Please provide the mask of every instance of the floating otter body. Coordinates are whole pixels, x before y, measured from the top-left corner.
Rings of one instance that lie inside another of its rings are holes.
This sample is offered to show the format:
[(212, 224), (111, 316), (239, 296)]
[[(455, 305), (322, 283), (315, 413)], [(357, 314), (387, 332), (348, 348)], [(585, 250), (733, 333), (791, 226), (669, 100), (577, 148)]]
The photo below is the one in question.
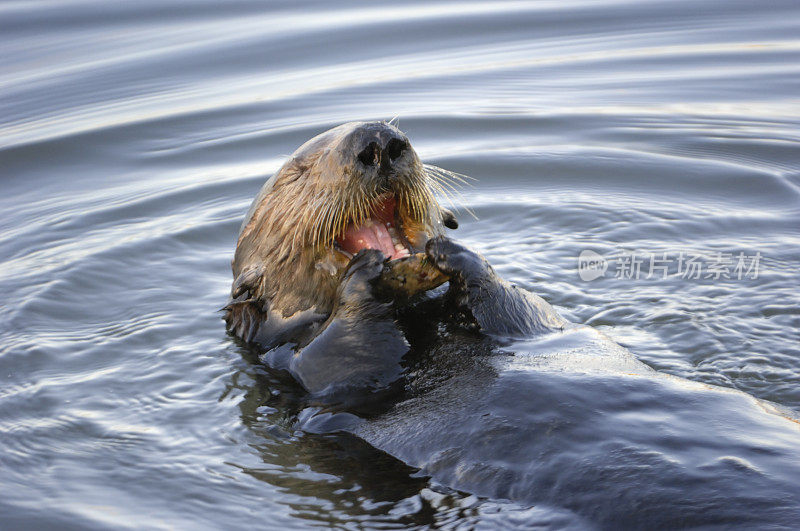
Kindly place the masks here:
[[(800, 520), (800, 427), (794, 414), (740, 392), (679, 379), (650, 369), (623, 348), (592, 328), (568, 324), (543, 299), (503, 281), (480, 255), (443, 236), (444, 226), (456, 226), (453, 217), (436, 203), (437, 174), (422, 165), (404, 135), (385, 123), (344, 124), (306, 143), (262, 189), (244, 222), (233, 264), (234, 282), (225, 320), (234, 335), (265, 346), (264, 361), (273, 367), (288, 370), (310, 396), (296, 427), (313, 432), (349, 432), (450, 487), (493, 498), (504, 498), (548, 508), (578, 526), (675, 527), (737, 524), (791, 526)], [(447, 287), (424, 293), (447, 279)]]

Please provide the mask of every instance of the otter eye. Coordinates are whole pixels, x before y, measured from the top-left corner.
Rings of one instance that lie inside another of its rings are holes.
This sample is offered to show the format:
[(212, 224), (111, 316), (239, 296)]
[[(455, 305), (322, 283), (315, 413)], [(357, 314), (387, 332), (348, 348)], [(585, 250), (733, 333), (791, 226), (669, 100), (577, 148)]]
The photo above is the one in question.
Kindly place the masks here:
[(408, 147), (406, 142), (396, 138), (392, 138), (387, 144), (385, 150), (391, 160), (394, 160), (401, 156), (404, 150)]
[(379, 145), (375, 142), (371, 142), (365, 149), (361, 151), (358, 155), (359, 160), (365, 165), (370, 166), (376, 164), (379, 160)]

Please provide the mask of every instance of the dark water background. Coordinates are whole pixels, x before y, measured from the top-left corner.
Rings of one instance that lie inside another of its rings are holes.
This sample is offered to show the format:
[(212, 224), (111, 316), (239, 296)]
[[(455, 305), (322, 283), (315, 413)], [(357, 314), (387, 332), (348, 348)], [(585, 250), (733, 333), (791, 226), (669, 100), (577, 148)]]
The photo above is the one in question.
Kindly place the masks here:
[[(294, 397), (255, 363), (255, 354), (227, 337), (218, 310), (226, 300), (237, 227), (261, 184), (303, 140), (345, 121), (397, 117), (424, 160), (477, 178), (461, 195), (480, 221), (463, 214), (457, 237), (485, 254), (501, 274), (543, 296), (574, 321), (598, 326), (656, 369), (691, 380), (735, 388), (800, 412), (800, 3), (793, 1), (509, 2), (109, 2), (91, 1), (5, 1), (0, 7), (0, 527), (119, 528), (288, 528), (331, 523), (347, 527), (434, 523), (453, 526), (547, 523), (549, 516), (529, 507), (444, 491), (403, 464), (351, 438), (293, 434), (287, 413)], [(616, 279), (612, 267), (604, 278), (585, 283), (577, 275), (577, 256), (585, 248), (607, 255), (622, 249), (639, 253), (694, 253), (708, 263), (716, 252), (762, 254), (758, 278), (721, 279), (656, 278)]]

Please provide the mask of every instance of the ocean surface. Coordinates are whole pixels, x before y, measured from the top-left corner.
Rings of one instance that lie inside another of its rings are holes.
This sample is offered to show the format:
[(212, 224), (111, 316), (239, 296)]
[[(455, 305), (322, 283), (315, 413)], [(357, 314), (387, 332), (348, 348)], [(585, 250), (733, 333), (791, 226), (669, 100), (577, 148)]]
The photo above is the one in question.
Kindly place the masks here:
[(549, 300), (567, 319), (599, 328), (659, 372), (745, 392), (800, 414), (800, 3), (793, 1), (326, 2), (26, 0), (0, 2), (0, 472), (0, 529), (284, 529), (334, 525), (341, 528), (555, 526), (560, 523), (539, 508), (447, 490), (416, 470), (351, 436), (316, 436), (293, 430), (291, 387), (263, 369), (254, 351), (228, 337), (219, 310), (227, 301), (237, 229), (259, 187), (301, 143), (344, 121), (396, 119), (424, 161), (473, 177), (458, 197), (460, 227), (452, 236), (484, 254), (501, 275)]

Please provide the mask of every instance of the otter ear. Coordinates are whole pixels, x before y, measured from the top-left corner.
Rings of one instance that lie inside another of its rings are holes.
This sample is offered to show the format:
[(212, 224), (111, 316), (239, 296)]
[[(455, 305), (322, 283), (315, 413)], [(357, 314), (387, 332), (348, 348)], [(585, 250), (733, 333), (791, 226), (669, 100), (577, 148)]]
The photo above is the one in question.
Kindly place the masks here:
[(235, 299), (247, 291), (252, 291), (260, 283), (264, 270), (264, 265), (260, 263), (260, 265), (244, 270), (234, 281), (231, 290), (231, 297)]
[(452, 211), (442, 208), (441, 211), (442, 221), (445, 226), (450, 229), (457, 229), (459, 225), (457, 220), (455, 216)]

